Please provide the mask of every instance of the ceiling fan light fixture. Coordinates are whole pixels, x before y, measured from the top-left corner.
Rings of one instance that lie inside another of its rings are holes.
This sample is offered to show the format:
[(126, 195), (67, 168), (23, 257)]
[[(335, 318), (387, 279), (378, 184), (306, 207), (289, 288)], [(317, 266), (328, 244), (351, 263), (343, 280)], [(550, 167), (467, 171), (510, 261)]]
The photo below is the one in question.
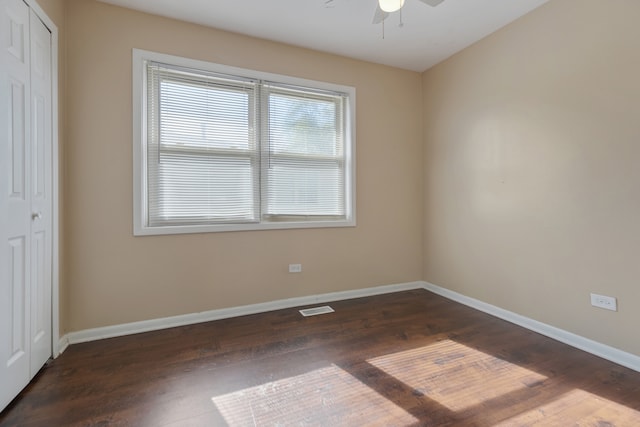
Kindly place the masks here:
[(394, 12), (402, 8), (404, 4), (405, 0), (379, 0), (379, 5), (381, 10), (385, 12)]

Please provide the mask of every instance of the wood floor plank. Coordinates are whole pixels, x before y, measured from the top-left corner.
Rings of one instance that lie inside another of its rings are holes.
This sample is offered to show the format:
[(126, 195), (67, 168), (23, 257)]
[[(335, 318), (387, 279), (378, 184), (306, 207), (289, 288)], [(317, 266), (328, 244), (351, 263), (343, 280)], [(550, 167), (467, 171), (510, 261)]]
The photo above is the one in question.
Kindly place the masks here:
[(295, 308), (74, 345), (46, 367), (7, 409), (0, 413), (0, 426), (276, 426), (285, 425), (320, 426), (566, 426), (640, 426), (640, 374), (540, 335), (423, 290), (418, 290), (330, 303), (335, 313), (303, 318)]

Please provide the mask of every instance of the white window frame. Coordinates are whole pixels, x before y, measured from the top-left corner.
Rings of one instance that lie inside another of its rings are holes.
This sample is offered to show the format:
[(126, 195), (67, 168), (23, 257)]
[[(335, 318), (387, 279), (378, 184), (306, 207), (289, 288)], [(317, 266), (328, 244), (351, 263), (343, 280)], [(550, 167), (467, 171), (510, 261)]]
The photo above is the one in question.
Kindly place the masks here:
[[(133, 49), (133, 73), (132, 77), (133, 115), (133, 228), (134, 236), (237, 231), (309, 228), (340, 227), (352, 227), (356, 226), (355, 205), (355, 115), (356, 91), (353, 87), (250, 70), (138, 49)], [(342, 93), (346, 93), (344, 142), (345, 158), (345, 206), (346, 218), (338, 220), (290, 220), (266, 222), (209, 224), (149, 226), (148, 221), (147, 202), (148, 198), (147, 165), (147, 152), (146, 147), (147, 135), (146, 106), (147, 102), (146, 61), (151, 61), (200, 70), (258, 80), (269, 81), (289, 85)]]

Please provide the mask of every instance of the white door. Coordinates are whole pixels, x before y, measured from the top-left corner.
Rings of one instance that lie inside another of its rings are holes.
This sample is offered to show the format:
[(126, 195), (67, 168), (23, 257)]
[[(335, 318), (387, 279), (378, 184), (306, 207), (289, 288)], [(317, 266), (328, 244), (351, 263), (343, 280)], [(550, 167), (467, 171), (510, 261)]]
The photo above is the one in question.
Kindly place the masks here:
[(52, 227), (51, 170), (51, 50), (50, 33), (22, 0), (0, 0), (0, 252), (0, 410), (6, 406), (33, 377), (51, 354), (51, 233)]
[(51, 321), (52, 255), (52, 129), (51, 34), (32, 10), (30, 16), (31, 98), (31, 121), (30, 167), (31, 227), (31, 273), (30, 277), (31, 315), (30, 335), (31, 343), (31, 376), (35, 375), (52, 354)]

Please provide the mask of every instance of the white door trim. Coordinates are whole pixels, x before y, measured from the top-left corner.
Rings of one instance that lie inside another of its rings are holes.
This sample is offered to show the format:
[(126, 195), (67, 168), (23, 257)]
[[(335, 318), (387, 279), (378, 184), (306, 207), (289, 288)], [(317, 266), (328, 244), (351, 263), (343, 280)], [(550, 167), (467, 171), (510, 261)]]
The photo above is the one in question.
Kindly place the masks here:
[(52, 276), (51, 285), (52, 305), (51, 309), (52, 321), (52, 356), (57, 357), (60, 353), (59, 339), (60, 335), (59, 312), (59, 224), (60, 220), (59, 203), (59, 140), (58, 136), (59, 128), (58, 119), (59, 115), (58, 92), (58, 28), (35, 0), (24, 0), (25, 2), (51, 32), (51, 52), (52, 110), (52, 169), (52, 236), (51, 240), (52, 248), (52, 265), (51, 272)]

